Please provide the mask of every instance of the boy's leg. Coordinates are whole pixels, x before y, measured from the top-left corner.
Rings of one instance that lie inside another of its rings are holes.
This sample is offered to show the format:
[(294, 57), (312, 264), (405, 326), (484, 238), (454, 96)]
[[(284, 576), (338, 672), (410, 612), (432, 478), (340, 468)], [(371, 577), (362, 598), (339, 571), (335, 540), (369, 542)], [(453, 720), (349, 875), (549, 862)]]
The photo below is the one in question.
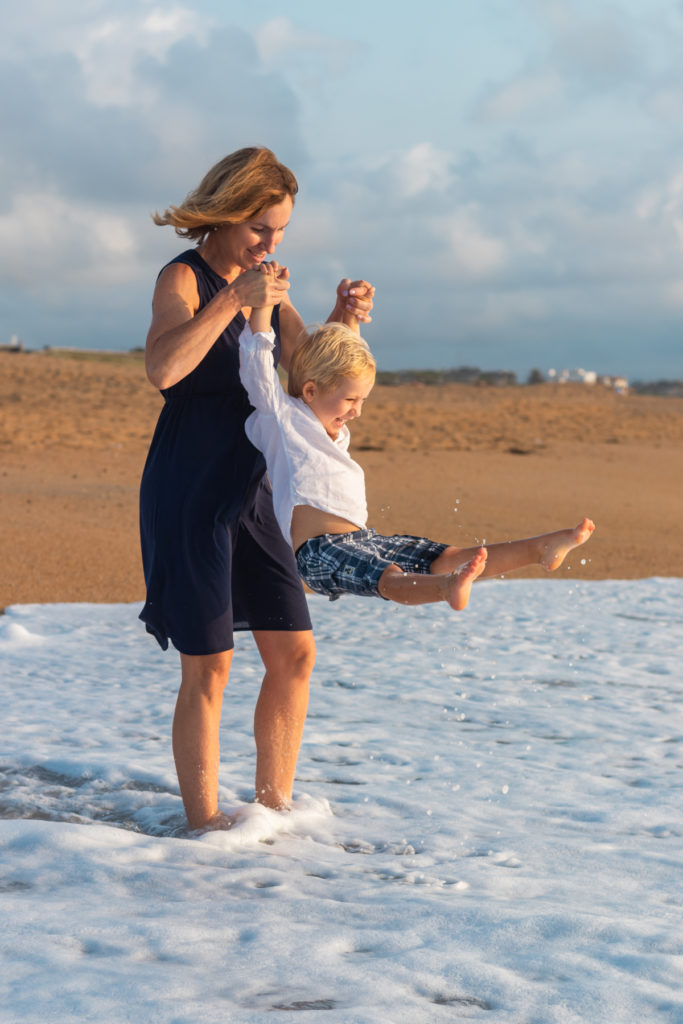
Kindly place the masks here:
[(472, 584), (484, 571), (487, 557), (486, 548), (475, 549), (470, 558), (453, 571), (448, 571), (438, 575), (405, 572), (397, 565), (389, 565), (381, 575), (378, 586), (379, 592), (383, 598), (407, 605), (417, 605), (443, 601), (447, 601), (454, 610), (463, 610), (468, 602)]
[[(556, 531), (534, 537), (507, 542), (485, 545), (488, 555), (485, 567), (480, 574), (482, 578), (497, 576), (530, 565), (539, 565), (548, 571), (554, 571), (560, 566), (569, 552), (589, 539), (595, 528), (591, 520), (585, 519), (574, 528)], [(448, 573), (467, 563), (479, 549), (474, 547), (466, 548), (449, 547), (432, 562), (430, 571), (435, 574)]]

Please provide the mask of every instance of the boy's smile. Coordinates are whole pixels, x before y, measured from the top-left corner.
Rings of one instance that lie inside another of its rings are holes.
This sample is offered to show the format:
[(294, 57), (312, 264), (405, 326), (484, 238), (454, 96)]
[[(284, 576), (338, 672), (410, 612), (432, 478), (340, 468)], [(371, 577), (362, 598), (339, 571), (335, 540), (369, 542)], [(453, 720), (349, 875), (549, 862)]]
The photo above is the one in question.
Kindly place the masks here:
[(361, 415), (363, 405), (371, 391), (375, 380), (374, 373), (360, 377), (346, 377), (337, 385), (324, 391), (312, 381), (307, 381), (303, 388), (302, 397), (323, 425), (329, 437), (335, 440), (346, 422)]

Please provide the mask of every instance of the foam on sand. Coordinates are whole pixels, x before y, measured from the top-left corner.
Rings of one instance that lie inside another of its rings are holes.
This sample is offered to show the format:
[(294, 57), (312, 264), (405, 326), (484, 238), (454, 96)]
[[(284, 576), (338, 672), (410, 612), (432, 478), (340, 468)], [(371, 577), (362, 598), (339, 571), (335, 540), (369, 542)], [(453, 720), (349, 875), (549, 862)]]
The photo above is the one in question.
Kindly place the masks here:
[(679, 1023), (683, 1018), (682, 909), (683, 829), (680, 806), (683, 753), (680, 659), (683, 638), (682, 579), (590, 582), (544, 580), (477, 583), (468, 609), (457, 617), (440, 605), (408, 610), (376, 600), (310, 601), (319, 649), (292, 813), (283, 815), (249, 803), (255, 761), (250, 720), (262, 670), (251, 637), (241, 635), (223, 713), (220, 808), (237, 817), (234, 829), (197, 836), (187, 832), (169, 747), (178, 655), (163, 654), (139, 626), (136, 605), (16, 605), (0, 618), (4, 734), (0, 759), (0, 879), (3, 1021), (46, 1021), (260, 1022), (303, 1011), (307, 1020), (358, 1022), (483, 1020), (490, 1024)]

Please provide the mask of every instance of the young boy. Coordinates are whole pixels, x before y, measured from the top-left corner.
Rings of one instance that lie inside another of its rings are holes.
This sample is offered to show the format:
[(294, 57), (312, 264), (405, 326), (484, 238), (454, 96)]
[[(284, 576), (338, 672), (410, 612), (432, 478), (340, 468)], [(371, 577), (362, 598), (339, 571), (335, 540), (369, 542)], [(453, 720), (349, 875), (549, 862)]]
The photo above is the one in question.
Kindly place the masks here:
[[(481, 547), (460, 548), (412, 536), (383, 537), (368, 527), (363, 469), (348, 456), (350, 435), (347, 423), (358, 415), (374, 384), (376, 364), (367, 345), (358, 332), (358, 321), (349, 316), (347, 324), (327, 323), (312, 333), (296, 348), (289, 367), (288, 395), (283, 392), (273, 362), (274, 334), (270, 327), (271, 307), (254, 308), (240, 338), (240, 376), (254, 410), (244, 425), (248, 438), (264, 454), (273, 491), (275, 513), (283, 534), (295, 551), (299, 573), (310, 589), (335, 599), (345, 593), (376, 596), (408, 605), (445, 601), (456, 611), (466, 608), (473, 582), (479, 577), (497, 576), (527, 565), (538, 564), (550, 571), (558, 568), (569, 551), (588, 540), (595, 526), (588, 518), (575, 527), (530, 538)], [(261, 273), (279, 274), (278, 265), (262, 264)]]

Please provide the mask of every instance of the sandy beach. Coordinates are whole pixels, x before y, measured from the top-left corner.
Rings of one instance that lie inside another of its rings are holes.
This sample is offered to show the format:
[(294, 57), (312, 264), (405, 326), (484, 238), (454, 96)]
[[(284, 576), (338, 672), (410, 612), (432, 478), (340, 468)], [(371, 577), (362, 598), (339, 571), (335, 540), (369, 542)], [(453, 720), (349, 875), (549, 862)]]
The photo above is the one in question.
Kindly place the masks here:
[[(617, 394), (604, 388), (579, 385), (547, 385), (499, 388), (455, 384), (376, 386), (361, 419), (353, 425), (353, 454), (366, 471), (371, 524), (386, 532), (422, 533), (462, 546), (523, 536), (574, 523), (587, 514), (599, 527), (589, 545), (559, 571), (563, 578), (621, 579), (683, 575), (683, 542), (679, 523), (683, 506), (683, 399)], [(0, 352), (0, 446), (2, 462), (2, 508), (0, 608), (19, 603), (138, 601), (144, 596), (137, 527), (137, 495), (140, 476), (162, 399), (146, 381), (142, 355), (48, 352)], [(534, 568), (526, 576), (544, 575)]]

